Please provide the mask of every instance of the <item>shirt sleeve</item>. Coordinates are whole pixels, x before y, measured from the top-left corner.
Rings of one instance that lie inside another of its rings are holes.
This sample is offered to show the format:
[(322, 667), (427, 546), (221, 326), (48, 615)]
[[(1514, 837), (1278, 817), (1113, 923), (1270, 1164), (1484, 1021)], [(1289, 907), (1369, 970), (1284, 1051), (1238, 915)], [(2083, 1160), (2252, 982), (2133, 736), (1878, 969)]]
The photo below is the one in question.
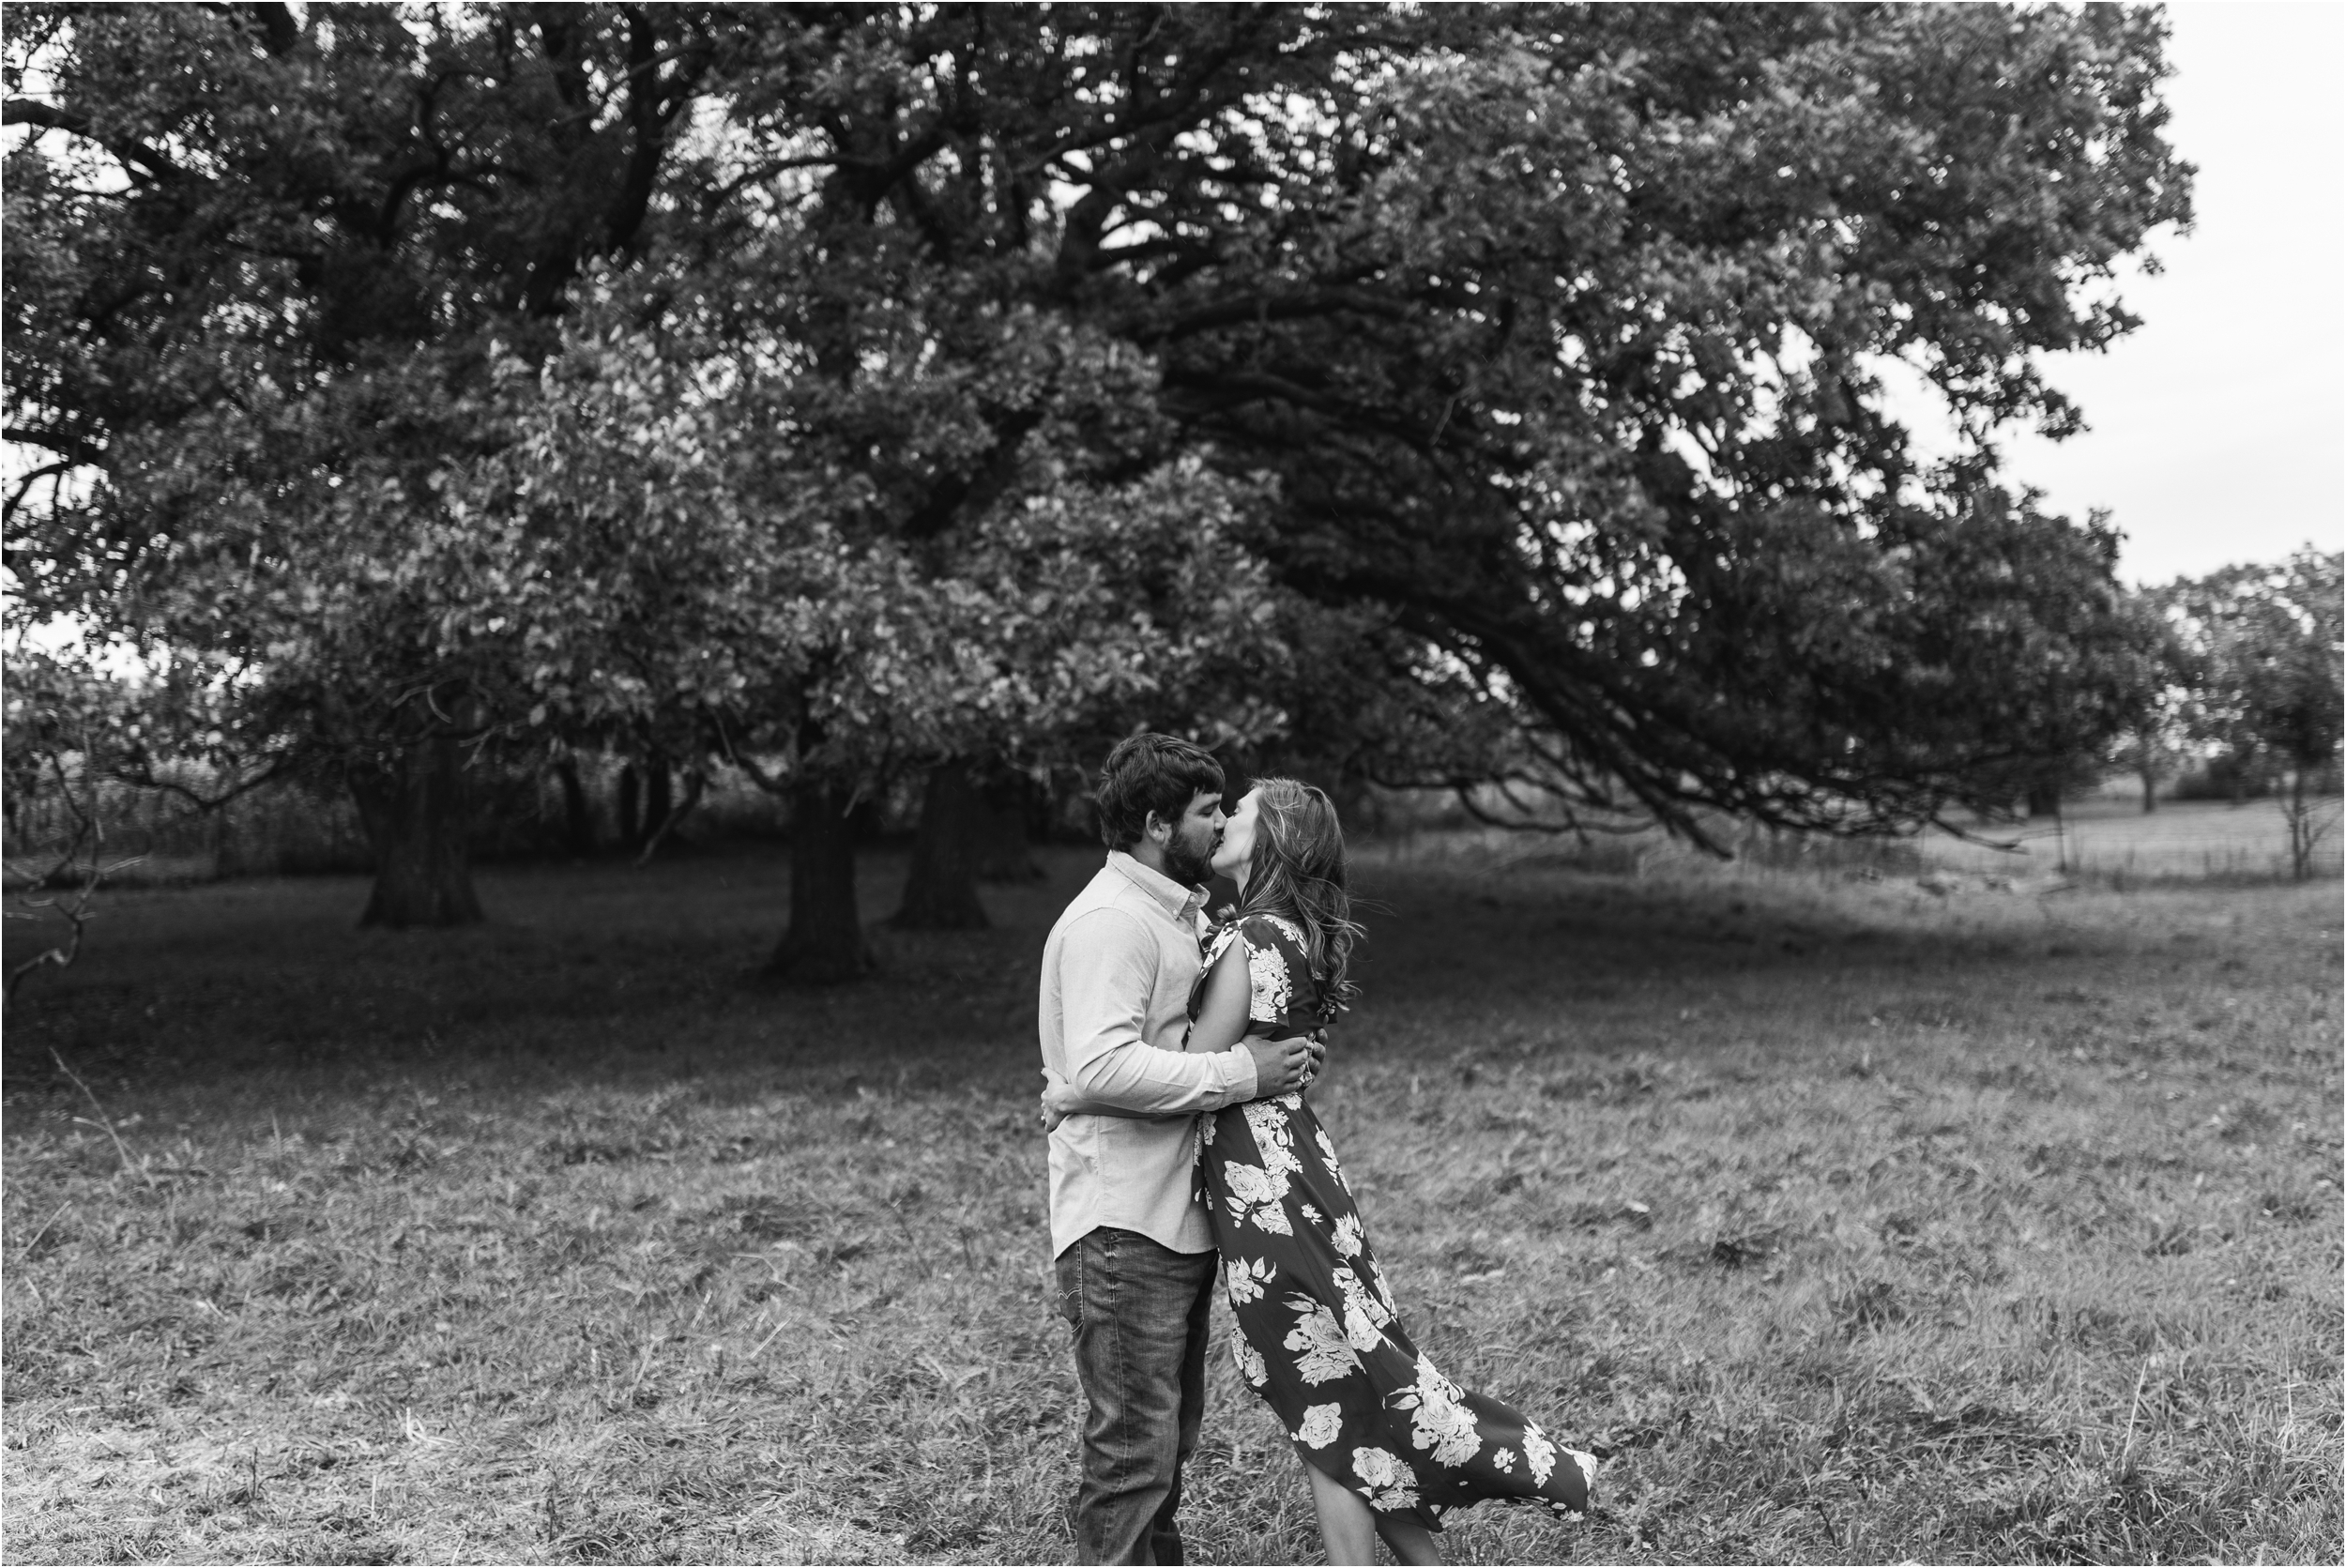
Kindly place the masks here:
[(1247, 1050), (1194, 1054), (1162, 1049), (1147, 1043), (1144, 1034), (1147, 1009), (1156, 984), (1157, 951), (1154, 940), (1134, 917), (1114, 908), (1089, 912), (1066, 932), (1059, 953), (1061, 1011), (1070, 1080), (1086, 1098), (1145, 1115), (1178, 1115), (1214, 1110), (1255, 1098), (1257, 1083), (1252, 1056)]

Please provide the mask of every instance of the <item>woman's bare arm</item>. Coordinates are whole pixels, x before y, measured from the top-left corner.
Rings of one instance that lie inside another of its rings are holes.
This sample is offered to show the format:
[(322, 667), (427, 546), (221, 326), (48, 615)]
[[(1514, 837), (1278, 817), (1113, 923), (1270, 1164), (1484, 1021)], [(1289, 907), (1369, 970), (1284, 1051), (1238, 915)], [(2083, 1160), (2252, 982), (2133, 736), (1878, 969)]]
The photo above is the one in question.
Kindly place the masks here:
[[(1234, 941), (1215, 965), (1190, 1036), (1191, 1050), (1208, 1052), (1232, 1048), (1250, 1036), (1269, 1037), (1272, 1027), (1252, 1019), (1253, 983), (1245, 941)], [(1324, 1031), (1316, 1030), (1302, 1039), (1313, 1058), (1302, 1081), (1314, 1081), (1324, 1062), (1326, 1048)]]

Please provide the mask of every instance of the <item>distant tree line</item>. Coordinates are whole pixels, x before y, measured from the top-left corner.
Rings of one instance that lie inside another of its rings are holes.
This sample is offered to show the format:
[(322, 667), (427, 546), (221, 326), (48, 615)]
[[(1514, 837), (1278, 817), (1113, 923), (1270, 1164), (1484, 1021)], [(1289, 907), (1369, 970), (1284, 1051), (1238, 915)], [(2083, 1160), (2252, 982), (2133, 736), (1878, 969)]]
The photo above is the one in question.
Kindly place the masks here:
[(2112, 754), (2141, 781), (2143, 811), (2155, 811), (2160, 787), (2173, 774), (2188, 772), (2237, 801), (2252, 796), (2276, 796), (2283, 806), (2293, 871), (2302, 879), (2323, 835), (2334, 830), (2341, 738), (2346, 731), (2346, 692), (2340, 678), (2346, 661), (2346, 556), (2307, 548), (2277, 564), (2232, 566), (2200, 579), (2185, 578), (2137, 593), (2129, 602), (2148, 659), (2134, 713)]
[[(2346, 558), (2306, 550), (2281, 563), (2239, 566), (2130, 594), (2142, 673), (2131, 721), (2100, 751), (2054, 762), (2031, 792), (2041, 813), (2058, 812), (2060, 796), (2099, 785), (2115, 771), (2137, 780), (2146, 814), (2162, 799), (2279, 802), (2296, 873), (2305, 875), (2340, 790), (2341, 583)], [(622, 855), (645, 861), (670, 844), (786, 837), (789, 808), (720, 770), (682, 770), (663, 756), (567, 751), (548, 764), (525, 754), (470, 770), (474, 860)], [(243, 799), (199, 810), (221, 775), (184, 757), (160, 773), (116, 766), (102, 799), (119, 850), (207, 867), (212, 873), (357, 871), (373, 863), (359, 818), (314, 779), (286, 777)], [(968, 788), (952, 832), (940, 832), (937, 769), (904, 776), (861, 799), (849, 815), (850, 835), (861, 843), (910, 836), (916, 858), (960, 854), (969, 863), (952, 874), (915, 874), (892, 920), (909, 926), (983, 923), (977, 883), (1028, 880), (1042, 875), (1031, 847), (1041, 841), (1091, 842), (1084, 773), (1070, 766), (1040, 778), (1012, 773)], [(10, 667), (8, 828), (12, 850), (65, 841), (75, 824), (67, 797), (40, 775), (57, 738), (26, 728), (42, 713), (38, 696), (62, 690), (65, 669), (21, 656)], [(1451, 819), (1436, 801), (1363, 792), (1361, 778), (1327, 775), (1347, 795), (1347, 819)], [(1504, 790), (1469, 788), (1468, 810), (1503, 810)], [(942, 889), (968, 901), (959, 913), (922, 906)], [(1233, 753), (1237, 774), (1289, 761)], [(99, 681), (94, 692), (120, 706), (138, 700)]]
[[(1144, 723), (1342, 783), (1502, 788), (1549, 826), (1634, 809), (1699, 840), (1719, 814), (1826, 832), (1879, 831), (2009, 800), (2016, 783), (2142, 723), (2143, 625), (2112, 576), (2117, 537), (2000, 487), (1989, 436), (2011, 421), (2076, 428), (2042, 357), (2108, 344), (2134, 323), (2096, 284), (2188, 210), (2188, 174), (2163, 139), (2163, 23), (2155, 9), (1945, 6), (11, 6), (6, 13), (8, 436), (23, 453), (6, 501), (13, 624), (80, 640), (11, 682), (11, 724), (123, 777), (213, 799), (285, 776), (347, 792), (377, 864), (367, 920), (395, 926), (478, 919), (468, 857), (484, 777), (551, 769), (585, 813), (582, 758), (629, 758), (637, 824), (674, 821), (720, 769), (787, 801), (793, 891), (775, 969), (824, 981), (865, 967), (851, 827), (859, 803), (919, 781), (912, 922), (978, 921), (975, 845), (1026, 790)], [(1882, 404), (1886, 358), (1921, 368), (1971, 439), (1957, 461), (1924, 464)]]

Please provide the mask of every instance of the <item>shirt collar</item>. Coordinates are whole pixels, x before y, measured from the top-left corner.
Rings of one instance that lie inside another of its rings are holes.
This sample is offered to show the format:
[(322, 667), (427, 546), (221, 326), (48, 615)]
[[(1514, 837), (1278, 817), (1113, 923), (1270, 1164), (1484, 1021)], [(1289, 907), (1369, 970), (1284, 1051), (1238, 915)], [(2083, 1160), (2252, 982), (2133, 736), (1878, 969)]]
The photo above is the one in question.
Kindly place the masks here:
[(1186, 886), (1148, 866), (1125, 850), (1111, 850), (1106, 859), (1106, 864), (1125, 876), (1160, 905), (1170, 918), (1185, 925), (1193, 924), (1205, 901), (1206, 890)]

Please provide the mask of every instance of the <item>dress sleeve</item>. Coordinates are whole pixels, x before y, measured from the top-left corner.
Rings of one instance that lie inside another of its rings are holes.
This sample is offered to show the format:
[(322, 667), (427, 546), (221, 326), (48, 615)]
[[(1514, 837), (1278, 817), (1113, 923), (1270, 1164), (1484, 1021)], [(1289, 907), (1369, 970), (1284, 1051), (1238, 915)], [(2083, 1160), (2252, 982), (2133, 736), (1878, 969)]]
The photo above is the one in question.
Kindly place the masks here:
[(1300, 936), (1286, 921), (1257, 915), (1245, 921), (1244, 936), (1251, 987), (1249, 1020), (1282, 1030), (1306, 1029), (1316, 1021), (1317, 995)]

